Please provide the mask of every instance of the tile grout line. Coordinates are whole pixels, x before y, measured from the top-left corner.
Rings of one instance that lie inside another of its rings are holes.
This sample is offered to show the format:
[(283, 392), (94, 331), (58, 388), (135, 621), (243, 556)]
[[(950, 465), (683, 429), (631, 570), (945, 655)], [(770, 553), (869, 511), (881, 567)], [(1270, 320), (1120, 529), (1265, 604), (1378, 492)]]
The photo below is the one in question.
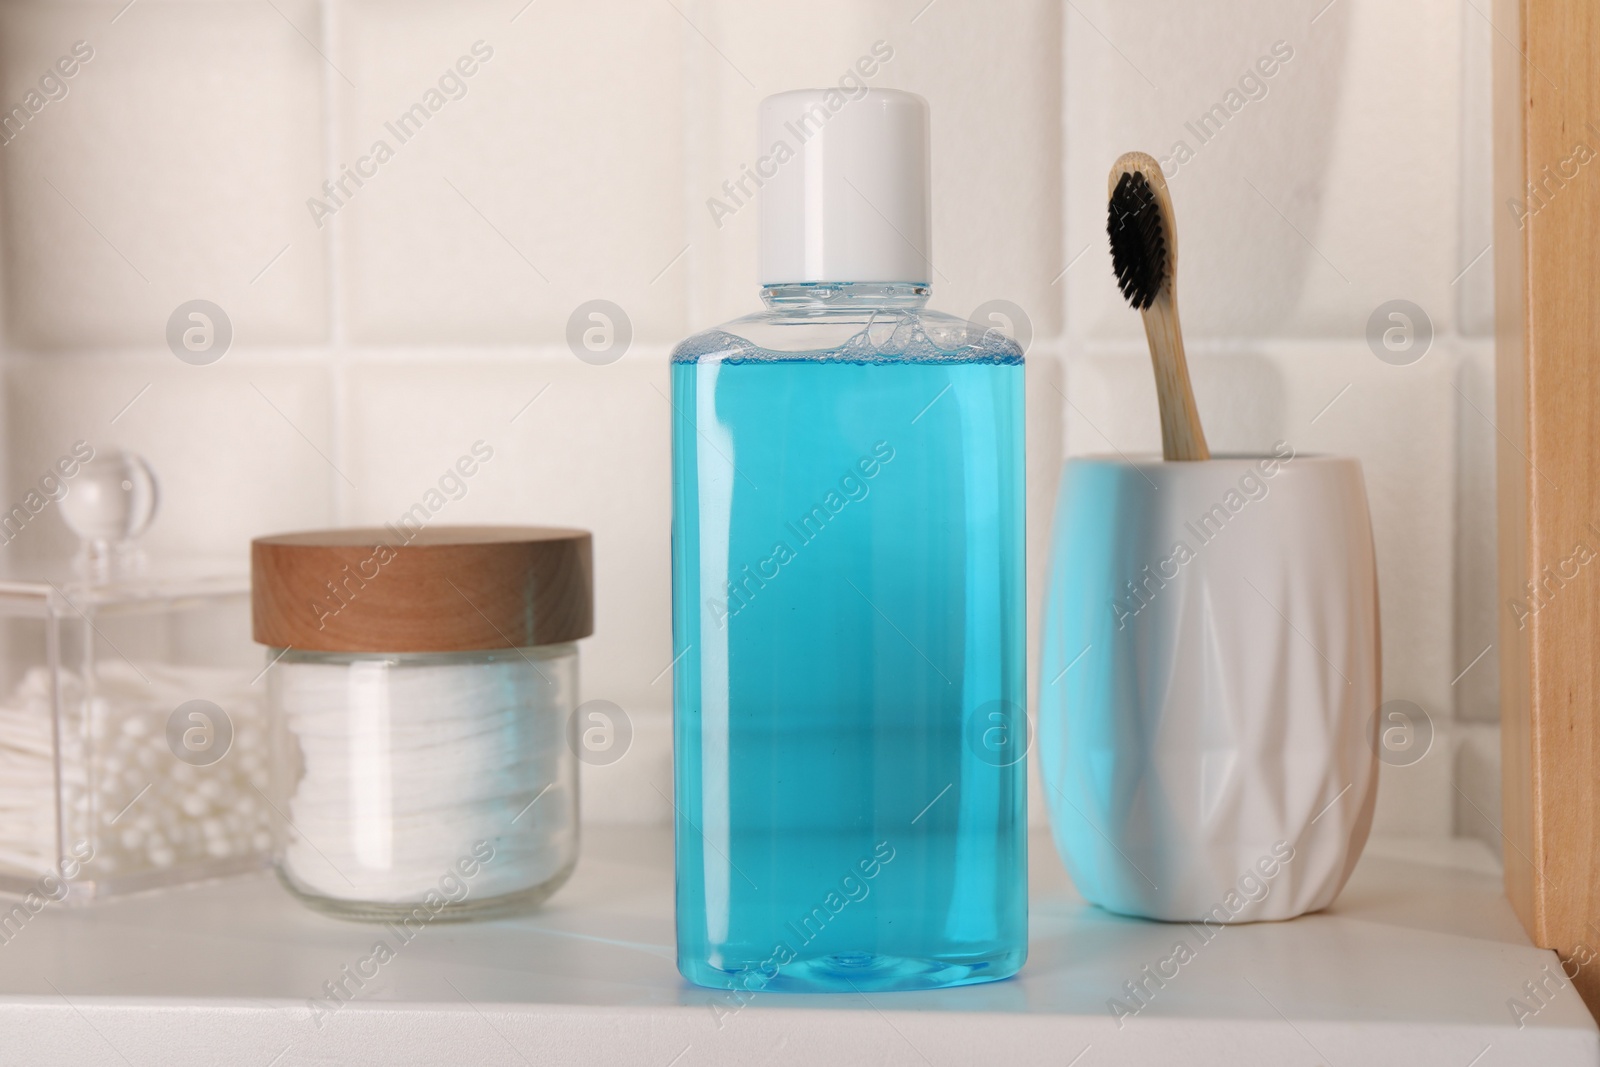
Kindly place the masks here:
[[(682, 73), (680, 80), (680, 120), (679, 143), (682, 153), (683, 238), (693, 243), (699, 208), (695, 191), (705, 138), (706, 119), (714, 105), (708, 99), (703, 80), (697, 75), (701, 68), (689, 62), (688, 54), (689, 38), (681, 27), (676, 37)], [(701, 328), (703, 272), (706, 256), (691, 252), (684, 272), (683, 301), (685, 320), (682, 324), (686, 334)], [(698, 15), (698, 4), (691, 0), (688, 7)]]
[[(342, 229), (337, 213), (329, 220), (327, 237), (324, 242), (328, 303), (327, 325), (330, 342), (337, 352), (346, 341), (343, 304)], [(324, 65), (322, 72), (324, 103), (323, 114), (324, 170), (331, 176), (336, 175), (338, 167), (340, 92), (330, 65)], [(336, 53), (339, 45), (337, 26), (337, 0), (319, 0), (323, 44), (328, 51)]]
[[(345, 356), (346, 330), (344, 301), (345, 291), (343, 272), (343, 220), (337, 215), (328, 220), (328, 234), (322, 245), (325, 262), (328, 342), (332, 350), (328, 365), (328, 425), (331, 437), (328, 447), (337, 470), (344, 470), (350, 458), (346, 442), (348, 387)], [(341, 122), (342, 93), (330, 61), (321, 72), (324, 98), (323, 127), (325, 170), (330, 176), (337, 173)], [(318, 0), (323, 47), (330, 54), (337, 54), (340, 42), (337, 0)], [(330, 482), (332, 525), (346, 525), (353, 505), (348, 488), (340, 478)]]

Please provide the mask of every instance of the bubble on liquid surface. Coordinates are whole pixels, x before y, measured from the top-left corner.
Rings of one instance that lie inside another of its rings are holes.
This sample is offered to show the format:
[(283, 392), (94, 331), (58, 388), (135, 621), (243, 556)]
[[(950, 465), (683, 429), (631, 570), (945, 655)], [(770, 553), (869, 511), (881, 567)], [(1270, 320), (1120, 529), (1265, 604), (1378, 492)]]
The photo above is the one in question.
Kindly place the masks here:
[(59, 505), (67, 525), (85, 542), (92, 545), (117, 544), (133, 540), (142, 534), (154, 517), (158, 500), (156, 480), (149, 463), (135, 453), (114, 449), (101, 452), (82, 466)]

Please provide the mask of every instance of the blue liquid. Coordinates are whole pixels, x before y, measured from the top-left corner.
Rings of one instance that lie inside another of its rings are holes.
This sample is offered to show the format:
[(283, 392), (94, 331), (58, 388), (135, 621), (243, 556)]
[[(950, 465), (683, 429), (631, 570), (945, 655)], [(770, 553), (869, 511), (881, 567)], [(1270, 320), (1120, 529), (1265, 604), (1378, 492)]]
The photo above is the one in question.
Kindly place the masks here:
[(977, 359), (754, 357), (696, 360), (684, 347), (674, 360), (674, 593), (678, 963), (683, 976), (700, 985), (751, 991), (873, 991), (938, 987), (1002, 979), (1016, 972), (1026, 956), (1026, 901), (1023, 365), (1013, 346)]

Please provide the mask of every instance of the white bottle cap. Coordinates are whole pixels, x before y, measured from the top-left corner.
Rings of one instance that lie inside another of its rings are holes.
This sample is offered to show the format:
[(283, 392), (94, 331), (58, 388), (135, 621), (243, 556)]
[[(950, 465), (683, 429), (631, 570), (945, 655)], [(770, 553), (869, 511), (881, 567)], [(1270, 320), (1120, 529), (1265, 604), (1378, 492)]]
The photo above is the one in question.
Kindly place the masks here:
[(760, 107), (761, 234), (759, 272), (763, 286), (807, 282), (895, 282), (928, 284), (931, 280), (929, 181), (929, 123), (927, 102), (916, 94), (891, 89), (848, 90), (837, 88), (787, 91), (764, 99)]

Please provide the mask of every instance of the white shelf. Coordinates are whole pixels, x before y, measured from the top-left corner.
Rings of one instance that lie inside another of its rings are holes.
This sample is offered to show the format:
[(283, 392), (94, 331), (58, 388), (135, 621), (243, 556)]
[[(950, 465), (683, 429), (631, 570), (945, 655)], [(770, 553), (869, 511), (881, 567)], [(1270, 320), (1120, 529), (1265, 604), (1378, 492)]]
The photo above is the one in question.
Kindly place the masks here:
[[(1149, 1064), (1500, 1067), (1507, 1064), (1600, 1065), (1600, 1033), (1569, 984), (1519, 1030), (1507, 1003), (1546, 967), (1559, 975), (1555, 954), (1532, 948), (1500, 893), (1500, 878), (1474, 842), (1414, 848), (1374, 845), (1334, 909), (1291, 922), (1228, 928), (1202, 947), (1191, 927), (1125, 920), (1086, 906), (1075, 896), (1046, 835), (1033, 838), (1031, 955), (1020, 977), (990, 986), (870, 997), (761, 995), (717, 1025), (719, 994), (684, 984), (673, 964), (671, 841), (665, 830), (588, 829), (576, 877), (541, 911), (521, 919), (426, 927), (369, 981), (356, 1000), (315, 1023), (306, 1001), (389, 934), (382, 927), (337, 921), (305, 910), (266, 874), (81, 909), (49, 906), (0, 947), (0, 1064), (229, 1065), (287, 1067), (305, 1064), (640, 1064), (652, 1067), (746, 1064)], [(1182, 938), (1198, 951), (1142, 1012), (1119, 1028), (1106, 1003)]]

